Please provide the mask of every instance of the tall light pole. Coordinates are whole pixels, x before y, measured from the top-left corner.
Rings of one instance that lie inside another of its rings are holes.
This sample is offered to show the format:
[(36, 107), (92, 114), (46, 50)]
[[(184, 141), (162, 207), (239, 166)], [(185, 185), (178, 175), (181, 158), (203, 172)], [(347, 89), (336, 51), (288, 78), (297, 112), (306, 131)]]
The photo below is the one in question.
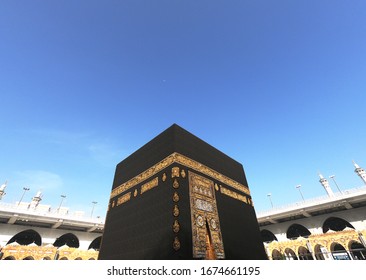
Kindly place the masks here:
[(0, 186), (0, 201), (2, 198), (6, 193), (5, 194), (5, 189), (7, 185), (7, 181), (5, 181), (5, 183)]
[(267, 195), (270, 201), (271, 205), (272, 209), (273, 207), (273, 203), (271, 197), (271, 193), (268, 193)]
[(95, 206), (97, 203), (98, 202), (94, 201), (92, 203), (93, 205), (91, 213), (91, 218), (92, 218)]
[(339, 187), (335, 179), (334, 180), (335, 175), (332, 175), (328, 177), (331, 178), (335, 184), (339, 192), (342, 193), (342, 192)]
[(296, 187), (299, 191), (301, 195), (303, 201), (305, 201), (304, 197), (301, 191), (301, 185), (297, 185)]
[(23, 193), (18, 203), (18, 207), (20, 205), (21, 201), (22, 201), (24, 196), (27, 190), (28, 192), (30, 189), (31, 188), (23, 187), (24, 192)]
[(60, 209), (64, 199), (66, 198), (66, 195), (61, 195), (61, 201), (59, 207), (58, 207), (57, 211), (58, 213)]

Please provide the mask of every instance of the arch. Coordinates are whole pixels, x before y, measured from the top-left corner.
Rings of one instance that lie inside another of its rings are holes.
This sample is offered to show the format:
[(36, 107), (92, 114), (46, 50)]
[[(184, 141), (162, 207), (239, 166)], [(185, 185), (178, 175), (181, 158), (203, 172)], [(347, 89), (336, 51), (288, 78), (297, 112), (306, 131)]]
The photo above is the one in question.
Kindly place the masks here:
[(91, 257), (93, 258), (89, 258), (88, 260), (95, 260), (95, 258)]
[(88, 249), (88, 250), (93, 249), (97, 251), (99, 251), (101, 243), (102, 236), (95, 238), (91, 243)]
[(322, 228), (324, 233), (328, 232), (330, 230), (337, 231), (342, 231), (348, 227), (354, 229), (354, 227), (347, 221), (341, 218), (335, 217), (330, 217), (324, 221)]
[(299, 237), (304, 237), (306, 238), (311, 235), (310, 231), (306, 228), (303, 226), (299, 224), (292, 224), (288, 229), (286, 235), (288, 239), (296, 239)]
[(313, 260), (312, 254), (310, 252), (306, 247), (302, 246), (300, 246), (298, 250), (298, 255), (300, 260)]
[(350, 242), (349, 246), (349, 250), (353, 258), (353, 259), (358, 260), (366, 260), (366, 249), (364, 245), (363, 247), (363, 244), (357, 241), (354, 241), (354, 240)]
[(348, 253), (344, 247), (340, 244), (336, 242), (331, 244), (331, 251), (332, 255), (335, 260), (349, 260), (351, 259)]
[(284, 258), (283, 254), (281, 254), (281, 252), (276, 249), (275, 248), (272, 252), (272, 260), (283, 260)]
[(32, 256), (28, 256), (24, 258), (22, 259), (24, 260), (34, 260), (34, 257)]
[(4, 260), (15, 260), (17, 259), (13, 256), (9, 256), (3, 259)]
[(62, 247), (60, 246), (66, 245), (69, 247), (75, 248), (79, 248), (79, 240), (75, 235), (71, 233), (66, 233), (68, 234), (65, 234), (56, 239), (56, 240), (53, 244), (53, 246), (58, 247)]
[(51, 260), (51, 258), (47, 256), (42, 259), (44, 260)]
[(261, 232), (262, 241), (266, 243), (269, 243), (273, 241), (278, 241), (276, 237), (271, 231), (265, 229), (264, 228)]
[(298, 258), (293, 250), (289, 248), (286, 248), (285, 251), (285, 255), (287, 260), (298, 260)]
[(38, 245), (39, 246), (41, 246), (42, 243), (40, 234), (34, 230), (30, 229), (31, 230), (26, 230), (22, 231), (15, 235), (9, 240), (7, 244), (11, 244), (11, 243), (15, 242), (21, 245), (28, 245), (34, 243)]
[(318, 260), (323, 260), (328, 259), (329, 255), (328, 251), (327, 251), (326, 247), (322, 246), (324, 245), (317, 244), (314, 249), (315, 258)]
[(58, 260), (68, 260), (68, 258), (67, 257), (63, 257)]
[(82, 260), (82, 258), (80, 257), (78, 257), (73, 260)]

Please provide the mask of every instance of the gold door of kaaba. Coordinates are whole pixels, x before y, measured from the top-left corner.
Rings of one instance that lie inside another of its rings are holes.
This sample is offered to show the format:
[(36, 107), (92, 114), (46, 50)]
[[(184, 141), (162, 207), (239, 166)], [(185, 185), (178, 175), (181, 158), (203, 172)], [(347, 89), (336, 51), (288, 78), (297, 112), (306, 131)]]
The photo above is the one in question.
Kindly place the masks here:
[(225, 257), (218, 213), (215, 195), (214, 182), (204, 177), (189, 171), (189, 187), (190, 199), (191, 217), (192, 231), (193, 253), (193, 258), (204, 259), (224, 259)]

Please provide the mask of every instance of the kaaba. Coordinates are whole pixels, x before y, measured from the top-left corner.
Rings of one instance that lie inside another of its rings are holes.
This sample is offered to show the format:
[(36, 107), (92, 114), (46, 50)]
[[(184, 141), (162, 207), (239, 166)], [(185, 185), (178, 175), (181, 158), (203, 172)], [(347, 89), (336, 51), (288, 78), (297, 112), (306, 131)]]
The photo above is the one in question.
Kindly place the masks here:
[(140, 260), (213, 259), (235, 259), (252, 260), (267, 259), (261, 238), (252, 199), (242, 165), (207, 143), (177, 125), (173, 125), (118, 164), (116, 168), (99, 255), (99, 260)]

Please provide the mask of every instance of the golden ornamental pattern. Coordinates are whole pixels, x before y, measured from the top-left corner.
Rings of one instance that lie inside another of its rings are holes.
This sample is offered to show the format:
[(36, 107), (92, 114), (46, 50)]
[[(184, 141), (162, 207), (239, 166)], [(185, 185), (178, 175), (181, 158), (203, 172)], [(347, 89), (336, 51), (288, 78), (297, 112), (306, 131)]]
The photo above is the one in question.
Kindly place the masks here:
[(177, 189), (178, 187), (179, 189), (179, 183), (176, 178), (173, 183), (173, 188)]
[(207, 197), (214, 198), (214, 194), (211, 184), (206, 182), (208, 181), (204, 181), (200, 178), (198, 176), (195, 180), (196, 183), (191, 187), (193, 187), (192, 191), (197, 194), (207, 196)]
[(178, 251), (179, 250), (181, 245), (180, 244), (179, 238), (177, 237), (174, 238), (173, 246), (174, 250)]
[(178, 202), (180, 198), (178, 193), (176, 192), (174, 192), (173, 196), (173, 200), (174, 202)]
[(181, 177), (184, 178), (186, 177), (186, 174), (184, 169), (182, 169), (181, 172)]
[(173, 154), (172, 154), (158, 163), (136, 176), (112, 190), (110, 198), (113, 198), (135, 186), (140, 183), (148, 179), (164, 169), (174, 163), (175, 161)]
[(39, 260), (47, 259), (52, 260), (55, 258), (57, 251), (57, 247), (34, 246), (18, 245), (14, 246), (8, 245), (1, 249), (3, 250), (1, 251), (3, 255), (1, 259), (9, 258), (17, 260), (22, 260), (26, 258), (30, 259)]
[(173, 215), (174, 217), (178, 217), (180, 213), (178, 205), (174, 205), (173, 211)]
[(209, 249), (206, 242), (209, 235), (212, 242), (212, 249), (214, 250), (214, 254), (217, 259), (225, 259), (224, 246), (222, 238), (216, 201), (213, 181), (200, 175), (194, 173), (188, 170), (188, 175), (190, 199), (192, 233), (193, 253), (193, 258), (206, 258)]
[(173, 227), (173, 231), (174, 233), (178, 233), (180, 229), (180, 225), (178, 221), (179, 220), (174, 220)]
[(309, 248), (310, 246), (312, 253), (313, 257), (317, 254), (317, 250), (320, 246), (325, 248), (325, 251), (330, 255), (332, 251), (332, 246), (337, 243), (341, 245), (348, 251), (350, 246), (353, 242), (357, 242), (361, 243), (360, 239), (360, 235), (366, 236), (366, 230), (363, 232), (358, 232), (352, 229), (350, 230), (345, 230), (337, 232), (326, 233), (320, 234), (311, 234), (308, 238), (304, 238), (300, 237), (295, 240), (278, 241), (274, 241), (265, 245), (269, 259), (271, 259), (275, 251), (283, 255), (285, 254), (286, 250), (290, 249), (294, 251), (297, 257), (300, 257), (299, 250), (302, 247)]
[(153, 188), (158, 186), (158, 177), (157, 177), (152, 180), (148, 182), (141, 186), (141, 194), (142, 194), (147, 191), (152, 189)]
[(171, 178), (178, 177), (180, 176), (179, 171), (180, 171), (179, 167), (174, 167), (173, 166), (172, 171), (171, 177), (173, 177)]
[(191, 168), (204, 174), (236, 189), (248, 195), (250, 195), (250, 191), (249, 191), (248, 187), (245, 186), (210, 168), (198, 162), (180, 154), (176, 153), (175, 152), (176, 162), (184, 165)]
[(117, 205), (115, 206), (118, 206), (130, 200), (131, 198), (131, 192), (129, 192), (123, 195), (124, 196), (119, 197), (117, 201)]
[(250, 191), (247, 187), (208, 167), (194, 160), (182, 155), (178, 153), (173, 153), (158, 163), (136, 176), (112, 190), (110, 197), (111, 199), (126, 191), (140, 183), (150, 178), (167, 167), (174, 163), (182, 164), (189, 168), (193, 169), (214, 179), (223, 183), (235, 189), (248, 195), (250, 195)]
[(35, 246), (20, 245), (16, 246), (7, 246), (2, 249), (3, 257), (2, 255), (2, 260), (6, 258), (17, 260), (22, 260), (26, 258), (36, 260), (59, 260), (63, 259), (72, 260), (78, 259), (85, 260), (97, 260), (99, 252), (97, 251), (85, 250), (81, 250), (77, 248), (73, 248), (69, 247), (61, 249), (56, 247), (40, 246)]
[(230, 197), (243, 202), (247, 204), (248, 204), (248, 200), (247, 197), (230, 190), (224, 187), (220, 186), (220, 191), (221, 193), (226, 195)]

